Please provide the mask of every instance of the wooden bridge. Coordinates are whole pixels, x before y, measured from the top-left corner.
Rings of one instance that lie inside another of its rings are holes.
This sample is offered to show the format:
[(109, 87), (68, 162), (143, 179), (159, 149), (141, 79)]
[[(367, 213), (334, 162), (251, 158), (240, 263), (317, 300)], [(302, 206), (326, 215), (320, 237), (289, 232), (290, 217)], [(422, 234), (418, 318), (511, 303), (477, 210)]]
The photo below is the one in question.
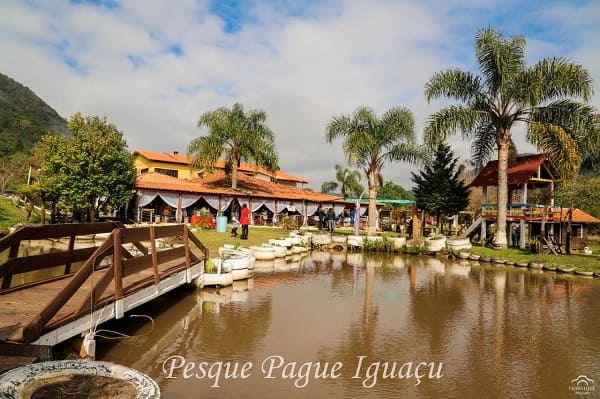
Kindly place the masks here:
[[(0, 266), (0, 355), (34, 356), (41, 359), (50, 358), (52, 346), (78, 335), (89, 332), (97, 325), (111, 319), (123, 317), (124, 313), (177, 287), (189, 283), (202, 276), (204, 263), (209, 252), (185, 225), (156, 226), (126, 228), (119, 223), (108, 223), (25, 226), (0, 240), (0, 254), (8, 257)], [(27, 249), (41, 242), (48, 252), (28, 255)], [(192, 242), (197, 248), (192, 250)]]

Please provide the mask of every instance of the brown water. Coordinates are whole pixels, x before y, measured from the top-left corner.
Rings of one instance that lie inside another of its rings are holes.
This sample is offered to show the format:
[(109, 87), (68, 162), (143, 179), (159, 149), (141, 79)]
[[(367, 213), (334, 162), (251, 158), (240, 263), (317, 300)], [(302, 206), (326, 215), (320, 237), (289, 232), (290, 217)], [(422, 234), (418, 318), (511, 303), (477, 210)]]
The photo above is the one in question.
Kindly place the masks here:
[[(136, 368), (158, 381), (164, 398), (571, 398), (586, 399), (600, 396), (600, 281), (512, 267), (482, 266), (477, 263), (446, 261), (428, 257), (420, 257), (316, 253), (299, 263), (278, 263), (278, 271), (260, 272), (253, 279), (225, 289), (186, 290), (173, 293), (135, 312), (151, 315), (155, 321), (154, 331), (141, 317), (115, 324), (111, 328), (139, 336), (113, 344), (99, 342), (99, 360), (108, 360)], [(581, 380), (571, 382), (582, 374), (590, 378), (588, 395), (576, 394), (573, 390)]]

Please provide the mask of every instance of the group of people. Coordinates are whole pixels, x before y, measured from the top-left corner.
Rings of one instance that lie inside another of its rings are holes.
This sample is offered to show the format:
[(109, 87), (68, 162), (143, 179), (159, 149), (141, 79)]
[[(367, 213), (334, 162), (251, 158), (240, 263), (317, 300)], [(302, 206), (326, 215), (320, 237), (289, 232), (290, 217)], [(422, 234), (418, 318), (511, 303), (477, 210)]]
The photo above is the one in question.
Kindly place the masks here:
[(231, 236), (234, 237), (238, 236), (237, 230), (241, 224), (241, 230), (242, 228), (240, 239), (244, 240), (248, 240), (248, 232), (249, 228), (248, 227), (250, 223), (250, 214), (248, 206), (244, 203), (241, 208), (239, 220), (237, 218), (235, 213), (232, 213), (232, 225)]
[(335, 229), (335, 222), (336, 218), (334, 208), (329, 208), (326, 213), (319, 204), (317, 211), (319, 222), (319, 226), (321, 230), (327, 230), (332, 233)]

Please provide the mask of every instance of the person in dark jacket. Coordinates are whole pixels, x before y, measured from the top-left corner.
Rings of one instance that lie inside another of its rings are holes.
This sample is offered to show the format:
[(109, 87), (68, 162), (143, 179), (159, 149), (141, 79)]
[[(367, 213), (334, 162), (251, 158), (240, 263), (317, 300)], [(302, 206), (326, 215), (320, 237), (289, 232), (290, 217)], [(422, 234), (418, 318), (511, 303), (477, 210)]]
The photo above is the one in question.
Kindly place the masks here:
[(329, 232), (333, 232), (335, 229), (335, 212), (333, 208), (329, 208), (328, 212), (327, 213), (327, 218), (328, 228)]

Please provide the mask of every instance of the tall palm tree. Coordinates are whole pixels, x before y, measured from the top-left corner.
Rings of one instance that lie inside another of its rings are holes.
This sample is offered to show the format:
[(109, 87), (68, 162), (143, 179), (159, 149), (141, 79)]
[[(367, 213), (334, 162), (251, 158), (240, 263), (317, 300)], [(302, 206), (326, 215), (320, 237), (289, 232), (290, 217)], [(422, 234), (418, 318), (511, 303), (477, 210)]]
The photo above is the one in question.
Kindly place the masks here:
[(336, 163), (335, 167), (336, 177), (336, 181), (327, 181), (322, 184), (321, 189), (321, 193), (331, 193), (339, 187), (341, 196), (345, 198), (350, 197), (358, 197), (364, 189), (360, 183), (361, 175), (359, 171), (345, 168)]
[(193, 167), (202, 168), (211, 171), (214, 167), (215, 162), (222, 157), (226, 160), (226, 169), (231, 176), (231, 185), (233, 189), (237, 189), (237, 171), (241, 161), (247, 161), (274, 171), (278, 170), (278, 155), (274, 142), (274, 134), (265, 123), (267, 116), (264, 110), (251, 110), (245, 114), (242, 104), (236, 102), (231, 109), (220, 107), (215, 110), (206, 112), (199, 117), (198, 127), (206, 126), (209, 134), (194, 139), (188, 147), (188, 155), (194, 156)]
[(368, 233), (373, 234), (376, 229), (376, 200), (382, 168), (386, 162), (399, 161), (416, 162), (422, 159), (423, 153), (416, 141), (414, 130), (414, 119), (410, 110), (400, 107), (391, 108), (379, 119), (372, 109), (361, 106), (350, 116), (340, 116), (332, 118), (326, 129), (326, 138), (329, 143), (339, 137), (343, 137), (343, 149), (348, 161), (349, 165), (362, 169), (367, 177), (369, 196), (369, 216)]
[(573, 98), (588, 102), (592, 94), (592, 81), (588, 72), (581, 66), (563, 58), (544, 59), (529, 68), (525, 64), (524, 50), (526, 42), (523, 36), (506, 37), (491, 28), (478, 30), (475, 36), (475, 49), (480, 75), (455, 69), (435, 73), (425, 86), (425, 94), (428, 100), (443, 97), (455, 99), (462, 104), (444, 107), (429, 118), (425, 131), (425, 142), (434, 145), (460, 129), (464, 138), (472, 139), (471, 152), (479, 168), (488, 161), (493, 151), (498, 150), (498, 188), (497, 233), (493, 242), (497, 248), (507, 248), (506, 223), (508, 193), (507, 174), (509, 154), (514, 146), (510, 129), (518, 122), (524, 123), (528, 127), (526, 139), (541, 149), (562, 173), (565, 179), (577, 174), (582, 157), (587, 151), (596, 151), (599, 145), (599, 132), (596, 111), (592, 106), (573, 100)]

